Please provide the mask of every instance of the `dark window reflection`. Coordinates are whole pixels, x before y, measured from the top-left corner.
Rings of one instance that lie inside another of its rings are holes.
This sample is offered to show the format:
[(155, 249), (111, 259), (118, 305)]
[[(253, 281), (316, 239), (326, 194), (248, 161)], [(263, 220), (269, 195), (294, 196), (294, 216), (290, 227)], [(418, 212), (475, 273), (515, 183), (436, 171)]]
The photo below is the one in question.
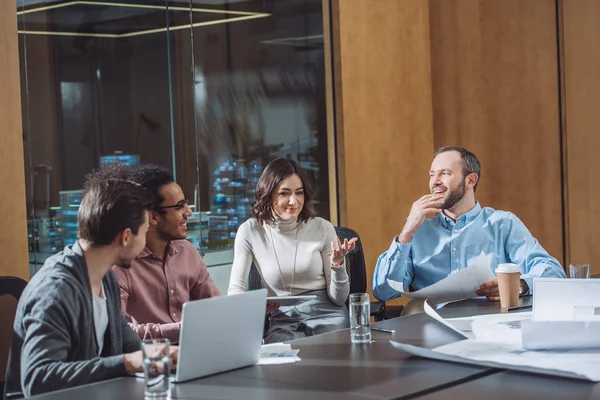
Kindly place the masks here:
[(36, 270), (48, 256), (76, 240), (76, 216), (84, 175), (104, 162), (154, 163), (171, 169), (190, 200), (195, 214), (188, 226), (188, 239), (203, 253), (231, 249), (237, 228), (249, 215), (256, 182), (264, 166), (275, 157), (288, 156), (298, 160), (314, 180), (318, 214), (329, 219), (324, 60), (321, 0), (199, 0), (176, 2), (162, 0), (120, 1), (120, 6), (83, 2), (17, 0), (20, 46), (28, 220), (32, 269)]

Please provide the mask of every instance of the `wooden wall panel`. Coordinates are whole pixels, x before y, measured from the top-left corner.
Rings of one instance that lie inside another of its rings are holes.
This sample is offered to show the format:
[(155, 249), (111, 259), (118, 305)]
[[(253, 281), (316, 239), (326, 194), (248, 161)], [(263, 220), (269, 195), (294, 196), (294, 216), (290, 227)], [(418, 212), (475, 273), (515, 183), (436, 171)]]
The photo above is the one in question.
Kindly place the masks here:
[(460, 145), (472, 150), (482, 162), (482, 175), (476, 196), (482, 205), (514, 212), (524, 223), (550, 254), (563, 262), (563, 243), (561, 157), (559, 117), (556, 14), (554, 0), (430, 0), (431, 54), (434, 142), (436, 148), (445, 145)]
[(0, 275), (7, 275), (18, 276), (25, 279), (29, 279), (29, 268), (27, 246), (26, 208), (21, 110), (18, 46), (16, 20), (16, 10), (15, 3), (10, 1), (0, 1), (0, 193), (1, 197), (0, 206), (0, 220), (2, 224), (0, 231)]
[(433, 148), (428, 1), (424, 0), (332, 0), (333, 48), (337, 133), (337, 145), (340, 224), (355, 229), (361, 236), (364, 246), (369, 280), (372, 275), (377, 257), (388, 248), (394, 236), (399, 233), (414, 201), (428, 191), (428, 174)]
[(600, 274), (600, 200), (600, 180), (598, 176), (600, 169), (600, 158), (597, 151), (600, 146), (600, 113), (598, 109), (600, 102), (600, 23), (600, 3), (596, 0), (561, 1), (562, 6), (565, 104), (566, 182), (565, 187), (568, 200), (568, 218), (567, 235), (569, 247), (569, 263), (591, 263), (592, 273)]

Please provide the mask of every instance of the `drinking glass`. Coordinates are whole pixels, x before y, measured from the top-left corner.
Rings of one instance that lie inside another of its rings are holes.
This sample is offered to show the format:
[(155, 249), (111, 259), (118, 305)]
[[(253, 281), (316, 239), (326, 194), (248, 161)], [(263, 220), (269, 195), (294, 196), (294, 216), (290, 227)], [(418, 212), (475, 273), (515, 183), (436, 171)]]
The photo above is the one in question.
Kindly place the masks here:
[(370, 316), (370, 299), (368, 293), (358, 293), (356, 294), (350, 294), (349, 299), (349, 305), (351, 328), (351, 343), (371, 343)]
[(170, 342), (167, 338), (144, 340), (141, 345), (143, 356), (143, 363), (145, 383), (145, 397), (155, 399), (160, 398), (165, 399), (170, 397)]
[(569, 277), (572, 278), (586, 279), (590, 278), (590, 265), (588, 264), (571, 264), (569, 267)]

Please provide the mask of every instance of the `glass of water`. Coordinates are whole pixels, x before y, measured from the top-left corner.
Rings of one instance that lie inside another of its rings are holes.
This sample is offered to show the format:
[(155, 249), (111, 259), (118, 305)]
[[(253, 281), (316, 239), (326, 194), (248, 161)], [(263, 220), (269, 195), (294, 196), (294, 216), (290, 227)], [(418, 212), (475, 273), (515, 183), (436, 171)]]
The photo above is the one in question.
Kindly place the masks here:
[(572, 278), (586, 279), (590, 278), (590, 265), (588, 264), (571, 264), (569, 267), (569, 277)]
[(350, 294), (349, 299), (349, 305), (351, 328), (351, 343), (371, 343), (370, 316), (370, 299), (368, 293), (359, 293), (357, 294)]
[(141, 345), (143, 356), (143, 363), (145, 383), (145, 398), (155, 398), (166, 399), (170, 397), (170, 342), (167, 338), (144, 340)]

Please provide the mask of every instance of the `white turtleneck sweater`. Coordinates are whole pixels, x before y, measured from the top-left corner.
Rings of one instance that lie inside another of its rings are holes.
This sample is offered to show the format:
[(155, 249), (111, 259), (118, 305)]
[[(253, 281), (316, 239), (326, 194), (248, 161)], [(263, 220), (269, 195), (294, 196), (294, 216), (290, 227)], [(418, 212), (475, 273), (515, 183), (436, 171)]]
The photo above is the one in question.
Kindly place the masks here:
[(259, 224), (255, 218), (249, 219), (240, 226), (235, 239), (234, 258), (230, 279), (228, 294), (245, 292), (250, 269), (252, 262), (256, 265), (271, 296), (282, 296), (297, 295), (308, 291), (327, 289), (330, 300), (339, 306), (345, 303), (349, 293), (349, 280), (344, 263), (340, 268), (332, 268), (330, 259), (331, 247), (330, 242), (336, 240), (335, 229), (329, 221), (317, 217), (299, 225), (296, 221), (284, 221), (278, 218), (273, 224)]

